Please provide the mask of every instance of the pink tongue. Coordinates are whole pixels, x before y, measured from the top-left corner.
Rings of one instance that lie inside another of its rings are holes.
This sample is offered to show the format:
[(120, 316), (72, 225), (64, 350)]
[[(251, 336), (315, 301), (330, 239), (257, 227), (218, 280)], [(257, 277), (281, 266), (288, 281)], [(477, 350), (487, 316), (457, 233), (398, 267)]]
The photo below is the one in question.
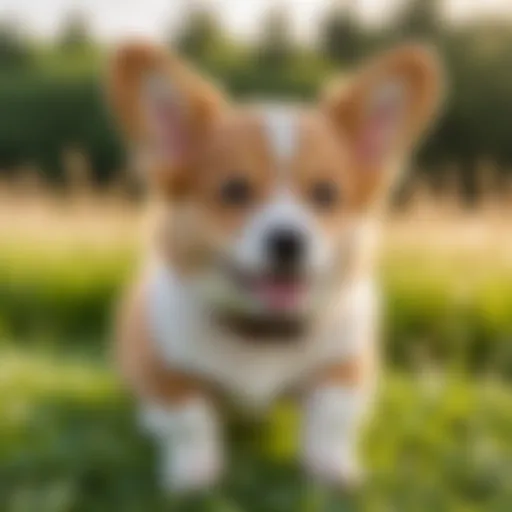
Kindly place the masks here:
[(266, 304), (269, 307), (276, 310), (287, 311), (297, 308), (300, 304), (303, 297), (304, 288), (301, 283), (284, 282), (265, 280), (259, 284), (258, 291), (261, 298)]

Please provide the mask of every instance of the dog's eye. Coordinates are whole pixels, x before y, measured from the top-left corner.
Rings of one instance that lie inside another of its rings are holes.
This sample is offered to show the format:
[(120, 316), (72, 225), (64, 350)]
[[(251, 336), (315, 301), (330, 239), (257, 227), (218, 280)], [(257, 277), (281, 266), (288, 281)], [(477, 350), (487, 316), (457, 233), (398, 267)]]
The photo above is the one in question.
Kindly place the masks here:
[(337, 205), (341, 198), (339, 187), (334, 182), (326, 181), (321, 181), (314, 184), (313, 185), (310, 191), (310, 199), (316, 208), (324, 210), (330, 209)]
[(230, 206), (245, 206), (252, 200), (253, 192), (250, 183), (244, 177), (234, 177), (226, 180), (220, 187), (220, 198), (223, 203)]

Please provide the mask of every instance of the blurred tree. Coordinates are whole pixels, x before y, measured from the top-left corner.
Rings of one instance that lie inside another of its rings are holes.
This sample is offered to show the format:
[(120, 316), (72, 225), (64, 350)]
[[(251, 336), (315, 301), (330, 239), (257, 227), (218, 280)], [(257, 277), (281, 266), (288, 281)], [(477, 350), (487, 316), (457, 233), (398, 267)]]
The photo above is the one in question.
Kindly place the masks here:
[(334, 7), (328, 10), (321, 22), (319, 30), (319, 35), (320, 51), (328, 58), (340, 65), (349, 65), (356, 61), (362, 55), (364, 44), (362, 30), (357, 18), (352, 4), (341, 7)]
[(193, 5), (189, 10), (185, 18), (185, 23), (176, 37), (171, 38), (170, 43), (177, 46), (180, 51), (195, 61), (203, 63), (209, 59), (223, 44), (223, 31), (217, 16), (213, 11), (197, 5)]
[(407, 0), (401, 10), (392, 24), (394, 34), (407, 39), (416, 39), (429, 40), (436, 39), (439, 35), (442, 29), (444, 21), (442, 12), (443, 6), (443, 0)]
[(256, 51), (259, 62), (263, 67), (273, 69), (282, 69), (288, 65), (294, 56), (295, 48), (293, 40), (288, 16), (287, 12), (281, 9), (272, 9), (268, 13), (263, 21), (259, 43), (257, 44)]
[(3, 20), (0, 23), (0, 72), (6, 71), (10, 72), (25, 68), (30, 65), (32, 58), (32, 52), (29, 44), (19, 28), (14, 22)]
[[(318, 55), (317, 49), (295, 46), (286, 10), (273, 8), (263, 20), (260, 39), (249, 50), (248, 44), (229, 39), (214, 12), (192, 6), (174, 42), (204, 70), (216, 77), (235, 95), (269, 95), (309, 99), (315, 95), (320, 83), (333, 71), (332, 61), (341, 67), (350, 65), (361, 57), (404, 39), (425, 39), (433, 41), (441, 51), (445, 64), (449, 95), (439, 123), (419, 154), (421, 165), (431, 170), (430, 177), (437, 175), (442, 185), (444, 162), (456, 162), (465, 190), (474, 190), (474, 163), (484, 156), (499, 165), (503, 173), (512, 173), (512, 147), (509, 131), (512, 108), (512, 35), (510, 20), (478, 18), (455, 26), (443, 20), (443, 0), (410, 0), (386, 25), (377, 29), (361, 25), (352, 8), (333, 8), (327, 12), (319, 29), (319, 46), (323, 55)], [(57, 42), (58, 51), (43, 45), (36, 48), (15, 23), (4, 20), (0, 22), (0, 172), (16, 171), (16, 166), (28, 161), (39, 165), (48, 177), (59, 180), (62, 174), (60, 159), (63, 148), (79, 146), (89, 155), (98, 180), (105, 180), (120, 167), (121, 154), (119, 142), (109, 123), (97, 75), (102, 59), (102, 48), (95, 43), (86, 17), (76, 11), (64, 19)], [(60, 48), (87, 48), (82, 52), (63, 52)]]
[(91, 32), (88, 18), (82, 11), (73, 11), (68, 13), (64, 20), (58, 36), (57, 46), (64, 50), (76, 50), (91, 46), (93, 38)]

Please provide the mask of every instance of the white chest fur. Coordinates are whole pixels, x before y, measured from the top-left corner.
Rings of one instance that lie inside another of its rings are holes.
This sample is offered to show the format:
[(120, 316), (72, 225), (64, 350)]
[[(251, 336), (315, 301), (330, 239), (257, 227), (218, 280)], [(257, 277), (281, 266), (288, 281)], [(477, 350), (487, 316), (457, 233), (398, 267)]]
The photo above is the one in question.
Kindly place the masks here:
[(207, 308), (203, 308), (186, 282), (166, 267), (157, 266), (152, 275), (148, 291), (150, 326), (153, 338), (163, 358), (170, 367), (195, 374), (213, 382), (223, 390), (230, 399), (236, 400), (238, 404), (249, 409), (264, 407), (279, 395), (292, 387), (297, 386), (309, 375), (325, 366), (347, 358), (363, 349), (366, 343), (372, 342), (376, 308), (375, 294), (370, 280), (361, 280), (351, 285), (333, 308), (332, 313), (313, 337), (290, 343), (278, 344), (267, 343), (263, 345), (238, 339), (234, 334), (221, 329), (208, 314)]

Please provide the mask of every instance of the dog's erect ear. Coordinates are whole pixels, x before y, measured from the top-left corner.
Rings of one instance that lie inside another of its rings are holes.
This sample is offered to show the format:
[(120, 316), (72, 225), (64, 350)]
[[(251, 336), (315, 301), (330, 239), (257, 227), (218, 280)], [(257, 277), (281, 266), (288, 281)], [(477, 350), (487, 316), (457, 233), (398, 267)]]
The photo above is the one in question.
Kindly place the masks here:
[(380, 57), (356, 74), (350, 82), (330, 90), (324, 99), (323, 106), (342, 136), (347, 140), (353, 155), (354, 178), (360, 201), (369, 201), (386, 192), (398, 171), (433, 118), (440, 102), (442, 87), (438, 58), (429, 50), (423, 47), (410, 45), (392, 51)]
[(116, 116), (127, 139), (140, 159), (140, 164), (148, 169), (152, 179), (176, 185), (184, 171), (191, 163), (197, 149), (197, 142), (224, 105), (224, 100), (220, 92), (194, 72), (177, 56), (164, 49), (143, 43), (128, 43), (119, 48), (113, 57), (109, 73), (108, 94)]

